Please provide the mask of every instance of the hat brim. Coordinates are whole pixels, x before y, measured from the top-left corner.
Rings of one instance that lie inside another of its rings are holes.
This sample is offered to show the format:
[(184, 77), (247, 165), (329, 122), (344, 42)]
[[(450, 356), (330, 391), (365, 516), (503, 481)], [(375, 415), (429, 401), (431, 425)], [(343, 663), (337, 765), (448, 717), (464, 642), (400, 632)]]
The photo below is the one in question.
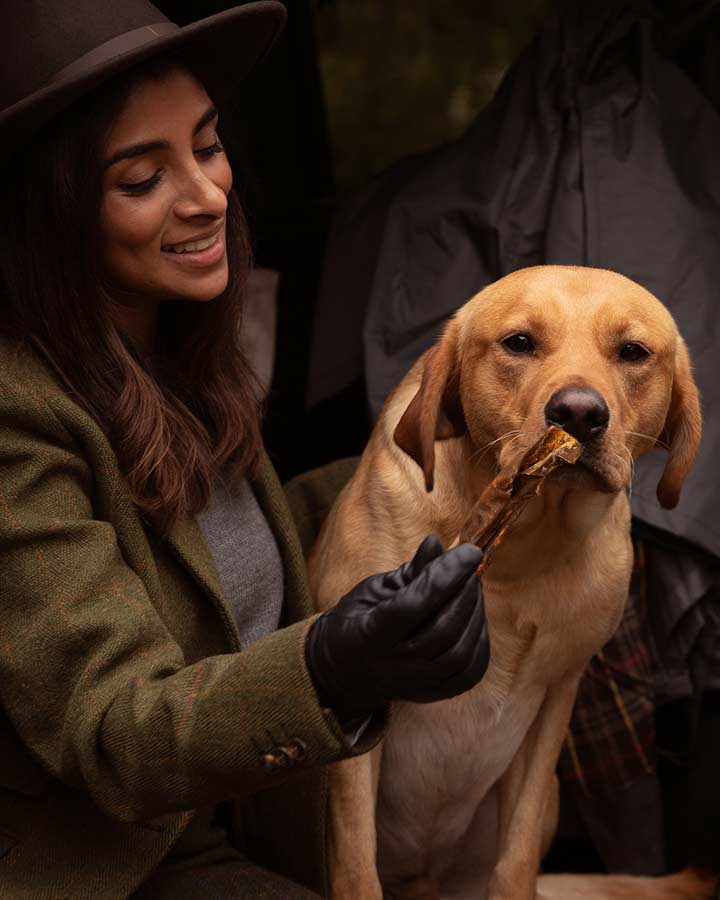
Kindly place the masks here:
[(159, 37), (56, 84), (50, 84), (0, 113), (0, 132), (4, 134), (2, 157), (13, 153), (30, 139), (44, 126), (78, 100), (112, 77), (139, 63), (164, 53), (184, 54), (202, 64), (204, 70), (211, 74), (212, 83), (206, 86), (217, 94), (226, 95), (246, 77), (268, 53), (282, 30), (286, 19), (285, 7), (275, 0), (259, 0), (211, 16), (186, 26), (168, 35)]

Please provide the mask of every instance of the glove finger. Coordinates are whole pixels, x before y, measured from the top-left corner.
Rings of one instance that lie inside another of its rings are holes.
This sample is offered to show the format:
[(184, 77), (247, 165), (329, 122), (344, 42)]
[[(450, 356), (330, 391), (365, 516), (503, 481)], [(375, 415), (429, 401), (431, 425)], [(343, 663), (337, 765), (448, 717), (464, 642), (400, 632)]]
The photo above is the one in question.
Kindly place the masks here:
[(404, 563), (396, 569), (383, 574), (382, 585), (383, 589), (398, 590), (415, 579), (429, 562), (443, 553), (443, 547), (437, 535), (428, 535), (419, 545), (412, 559)]
[(455, 641), (445, 652), (426, 664), (428, 669), (443, 687), (452, 690), (451, 682), (455, 679), (460, 680), (473, 661), (477, 644), (483, 641), (482, 637), (485, 626), (485, 618), (482, 597), (482, 592), (479, 588), (479, 580), (474, 576), (476, 580), (475, 584), (469, 579), (464, 594), (472, 603), (468, 616), (463, 625), (462, 631), (456, 635)]
[(406, 573), (408, 582), (414, 580), (429, 563), (443, 554), (444, 550), (442, 543), (437, 535), (431, 534), (424, 538), (418, 547), (412, 559), (409, 563)]
[(436, 702), (449, 699), (462, 694), (476, 686), (483, 678), (488, 668), (490, 656), (489, 649), (489, 641), (485, 624), (476, 642), (471, 661), (465, 669), (448, 678), (439, 684), (417, 692), (413, 702)]
[(473, 570), (465, 583), (437, 614), (423, 623), (410, 637), (397, 646), (404, 655), (423, 661), (430, 662), (443, 655), (457, 645), (465, 632), (476, 608), (482, 601), (482, 590), (477, 576)]
[(482, 551), (470, 544), (462, 544), (443, 553), (429, 562), (412, 582), (379, 604), (373, 612), (373, 627), (385, 643), (410, 637), (432, 619), (458, 592), (482, 559)]

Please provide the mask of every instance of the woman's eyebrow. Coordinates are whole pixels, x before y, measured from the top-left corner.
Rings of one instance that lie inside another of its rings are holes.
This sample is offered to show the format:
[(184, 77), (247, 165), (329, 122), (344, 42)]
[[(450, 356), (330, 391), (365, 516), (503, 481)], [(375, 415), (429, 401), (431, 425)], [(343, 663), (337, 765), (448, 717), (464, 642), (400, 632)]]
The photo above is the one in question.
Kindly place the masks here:
[[(170, 148), (167, 140), (156, 140), (137, 144), (117, 151), (108, 159), (104, 165), (104, 169), (107, 169), (116, 163), (122, 160), (137, 157), (153, 150)], [(195, 135), (210, 122), (218, 116), (218, 109), (214, 106), (210, 106), (198, 121), (193, 130), (193, 135)]]

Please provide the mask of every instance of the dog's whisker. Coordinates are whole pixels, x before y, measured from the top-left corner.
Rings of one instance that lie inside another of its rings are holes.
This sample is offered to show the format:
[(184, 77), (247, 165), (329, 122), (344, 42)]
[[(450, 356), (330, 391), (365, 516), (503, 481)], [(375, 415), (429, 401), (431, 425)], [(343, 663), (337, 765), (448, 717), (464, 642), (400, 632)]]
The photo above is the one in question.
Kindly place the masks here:
[(517, 436), (520, 432), (517, 430), (511, 430), (479, 448), (471, 454), (470, 459), (471, 460), (479, 453), (484, 452), (492, 446), (511, 436)]
[(532, 432), (520, 432), (510, 439), (505, 443), (505, 448), (509, 447), (512, 443), (516, 441), (520, 438), (527, 434), (535, 434)]
[(625, 430), (626, 434), (646, 439), (653, 444), (657, 444), (665, 449), (670, 450), (670, 445), (656, 437), (647, 434), (635, 432), (629, 430)]
[(631, 475), (631, 479), (635, 478), (634, 477), (635, 471), (635, 460), (630, 450), (625, 446), (621, 444), (620, 446), (623, 451), (627, 454), (629, 462)]
[[(517, 430), (510, 430), (477, 450), (470, 456), (469, 461), (477, 465), (481, 462), (484, 455), (493, 445), (506, 441), (505, 446), (509, 446), (512, 442), (525, 435), (534, 433), (529, 431)], [(481, 456), (475, 459), (478, 453)]]
[[(607, 448), (609, 453), (611, 453), (620, 463), (623, 466), (629, 464), (629, 481), (628, 485), (629, 495), (632, 495), (633, 484), (635, 472), (635, 461), (630, 450), (624, 444), (617, 442)], [(619, 449), (622, 453), (618, 452)]]
[[(617, 443), (612, 448), (615, 453), (622, 459), (623, 452), (627, 457), (630, 468), (632, 474), (634, 474), (635, 465), (635, 461), (631, 452), (628, 447), (621, 443)], [(621, 452), (622, 453), (618, 453), (618, 447)]]
[[(624, 469), (626, 466), (626, 462), (625, 458), (615, 451), (610, 448), (609, 447), (607, 453), (617, 460), (620, 469)], [(633, 475), (632, 465), (631, 467), (627, 487), (628, 493), (628, 497), (630, 497), (632, 493)]]
[(533, 434), (532, 432), (522, 431), (517, 434), (506, 442), (505, 448), (521, 437), (529, 434)]

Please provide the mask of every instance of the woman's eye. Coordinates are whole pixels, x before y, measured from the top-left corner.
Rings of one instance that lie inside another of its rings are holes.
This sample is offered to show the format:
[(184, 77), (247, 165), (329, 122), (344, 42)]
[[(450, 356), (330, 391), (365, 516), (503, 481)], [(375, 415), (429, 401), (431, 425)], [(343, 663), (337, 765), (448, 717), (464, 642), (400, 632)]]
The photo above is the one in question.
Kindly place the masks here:
[(535, 350), (535, 346), (530, 336), (523, 333), (519, 333), (508, 336), (501, 342), (506, 349), (516, 354), (526, 354), (531, 353)]
[(141, 194), (147, 192), (159, 182), (161, 176), (160, 169), (154, 173), (154, 175), (144, 181), (132, 183), (122, 183), (118, 186), (126, 193), (133, 195)]
[(198, 149), (195, 153), (205, 158), (209, 158), (216, 154), (224, 151), (223, 147), (217, 139), (213, 144), (207, 147)]
[[(138, 195), (146, 193), (150, 190), (160, 181), (161, 175), (160, 169), (154, 175), (144, 181), (131, 183), (121, 183), (119, 186), (124, 192), (130, 195)], [(206, 160), (217, 154), (225, 151), (223, 147), (217, 139), (213, 144), (207, 147), (196, 150), (195, 154)]]
[(645, 347), (638, 343), (630, 342), (625, 344), (620, 348), (619, 355), (623, 361), (634, 362), (648, 357), (651, 353)]

